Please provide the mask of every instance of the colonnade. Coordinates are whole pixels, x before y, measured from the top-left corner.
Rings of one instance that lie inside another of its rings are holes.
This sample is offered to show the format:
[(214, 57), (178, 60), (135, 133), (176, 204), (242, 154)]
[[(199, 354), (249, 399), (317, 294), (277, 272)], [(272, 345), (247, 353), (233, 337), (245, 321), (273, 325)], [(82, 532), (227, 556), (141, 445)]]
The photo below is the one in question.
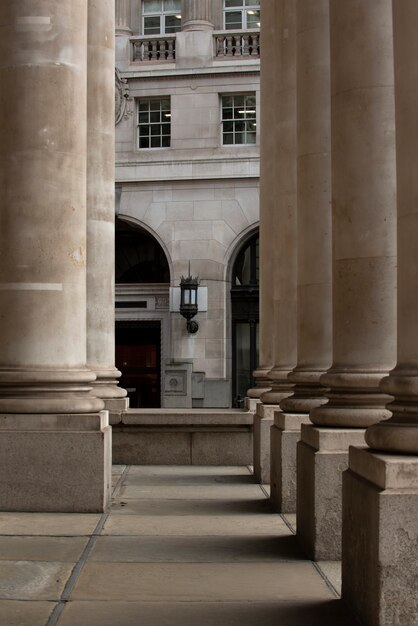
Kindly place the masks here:
[(0, 0), (0, 19), (2, 24), (0, 78), (3, 93), (0, 99), (0, 241), (0, 411), (0, 510), (29, 511), (103, 511), (110, 494), (111, 433), (107, 410), (126, 406), (125, 392), (116, 386), (119, 374), (114, 365), (114, 304), (113, 289), (114, 255), (114, 43), (115, 11), (113, 0), (29, 0), (25, 3)]
[[(268, 374), (261, 341), (261, 379), (273, 391), (259, 394), (254, 421), (256, 433), (264, 432), (264, 440), (256, 436), (255, 463), (259, 479), (265, 479), (268, 471), (267, 433), (271, 423), (270, 466), (272, 501), (280, 512), (297, 512), (297, 537), (309, 556), (316, 560), (342, 560), (343, 576), (342, 596), (368, 625), (411, 624), (418, 623), (418, 324), (417, 278), (418, 274), (418, 76), (417, 52), (418, 5), (414, 0), (342, 1), (276, 0), (262, 4), (263, 54), (272, 55), (274, 36), (277, 60), (262, 59), (262, 116), (261, 225), (268, 210), (269, 229), (260, 229), (261, 256), (278, 247), (272, 276), (260, 275), (273, 288), (265, 316), (261, 310), (261, 323), (274, 313), (274, 354), (268, 357), (274, 365)], [(278, 396), (278, 371), (289, 369), (296, 349), (298, 359), (292, 371), (279, 378), (283, 389), (293, 383), (293, 395)], [(287, 313), (297, 307), (297, 315), (284, 315), (273, 294), (286, 293)], [(294, 70), (295, 97), (282, 85)], [(271, 146), (271, 162), (266, 166), (263, 146)], [(283, 49), (287, 49), (286, 72), (282, 67)], [(275, 122), (270, 96), (275, 93)], [(297, 230), (288, 230), (293, 215)], [(294, 179), (296, 195), (288, 193)], [(283, 342), (293, 342), (283, 351)]]

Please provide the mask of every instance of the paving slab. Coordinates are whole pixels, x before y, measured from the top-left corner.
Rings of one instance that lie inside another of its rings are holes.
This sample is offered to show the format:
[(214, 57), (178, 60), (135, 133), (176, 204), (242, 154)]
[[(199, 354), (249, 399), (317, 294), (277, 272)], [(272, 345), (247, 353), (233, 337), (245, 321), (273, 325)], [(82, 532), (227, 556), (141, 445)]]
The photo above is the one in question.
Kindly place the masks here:
[(57, 626), (258, 626), (353, 626), (353, 619), (347, 616), (345, 607), (337, 600), (315, 601), (292, 600), (294, 601), (252, 602), (175, 603), (101, 602), (71, 602), (67, 604)]
[(120, 537), (104, 536), (98, 538), (88, 561), (103, 562), (146, 562), (211, 563), (245, 562), (262, 563), (268, 562), (306, 560), (298, 544), (295, 536), (262, 536), (256, 537), (248, 536), (192, 537)]
[(260, 487), (253, 476), (247, 472), (246, 474), (228, 475), (230, 474), (208, 475), (203, 476), (199, 475), (191, 475), (193, 476), (181, 475), (165, 476), (160, 474), (147, 477), (142, 475), (128, 474), (123, 481), (123, 485), (134, 485), (152, 487), (152, 486), (167, 487), (171, 488), (179, 486), (198, 486), (204, 489), (208, 486), (225, 485), (253, 485), (259, 488)]
[(338, 595), (342, 594), (341, 593), (342, 575), (341, 565), (341, 561), (321, 561), (317, 563), (317, 564), (320, 569), (334, 588)]
[(162, 499), (166, 500), (175, 499), (200, 499), (200, 498), (221, 500), (248, 499), (258, 500), (265, 497), (258, 484), (245, 484), (237, 486), (228, 484), (206, 485), (181, 485), (177, 486), (167, 485), (138, 485), (124, 484), (120, 490), (120, 498), (127, 499)]
[(6, 600), (0, 600), (0, 624), (3, 626), (45, 626), (50, 615), (56, 604), (55, 602)]
[(131, 535), (194, 536), (221, 535), (233, 536), (238, 535), (289, 535), (289, 529), (278, 515), (275, 520), (271, 515), (251, 515), (231, 516), (225, 515), (213, 516), (190, 516), (160, 515), (156, 516), (116, 515), (111, 515), (107, 520), (102, 531), (101, 535)]
[(236, 499), (232, 501), (220, 500), (222, 501), (201, 499), (199, 500), (178, 500), (160, 501), (155, 499), (143, 500), (126, 500), (122, 498), (115, 499), (112, 505), (112, 515), (119, 514), (123, 515), (132, 514), (144, 516), (151, 515), (203, 515), (207, 516), (216, 515), (250, 515), (257, 516), (261, 514), (270, 514), (271, 517), (277, 518), (277, 514), (273, 510), (269, 501), (265, 498), (255, 499)]
[(18, 535), (61, 536), (81, 536), (90, 535), (94, 530), (100, 519), (100, 515), (93, 514), (41, 513), (0, 513), (0, 535)]
[(13, 536), (0, 536), (0, 560), (52, 561), (59, 562), (77, 562), (88, 541), (88, 537), (69, 537)]
[(305, 600), (331, 599), (333, 594), (310, 562), (298, 562), (264, 563), (262, 567), (255, 568), (254, 564), (241, 563), (233, 564), (179, 564), (99, 563), (90, 562), (85, 565), (70, 597), (73, 600), (119, 600), (123, 598), (127, 601), (175, 601), (192, 602), (207, 601), (265, 601), (301, 599)]
[(128, 476), (141, 476), (152, 479), (152, 477), (160, 476), (169, 481), (173, 477), (177, 476), (190, 477), (217, 477), (221, 475), (228, 476), (240, 476), (248, 474), (251, 475), (250, 471), (247, 466), (220, 466), (184, 465), (169, 466), (165, 465), (159, 465), (145, 466), (133, 465), (129, 467)]
[(65, 585), (73, 569), (73, 564), (51, 562), (33, 561), (1, 561), (0, 572), (0, 599), (33, 600), (59, 600)]

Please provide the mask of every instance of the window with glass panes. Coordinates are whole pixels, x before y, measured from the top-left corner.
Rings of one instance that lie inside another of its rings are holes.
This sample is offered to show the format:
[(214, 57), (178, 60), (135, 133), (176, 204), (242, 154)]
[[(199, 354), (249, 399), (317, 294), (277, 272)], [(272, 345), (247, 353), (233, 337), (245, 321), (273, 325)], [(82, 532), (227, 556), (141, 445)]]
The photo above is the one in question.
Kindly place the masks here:
[(256, 99), (255, 94), (245, 94), (243, 95), (228, 95), (222, 96), (222, 137), (223, 145), (252, 144), (256, 144)]
[(181, 28), (181, 0), (143, 0), (142, 6), (143, 35), (162, 34), (168, 34), (178, 32)]
[(138, 146), (140, 149), (170, 147), (171, 122), (170, 98), (162, 98), (160, 99), (140, 99), (138, 102)]
[(230, 30), (248, 30), (260, 28), (260, 0), (224, 0), (224, 9), (225, 29)]

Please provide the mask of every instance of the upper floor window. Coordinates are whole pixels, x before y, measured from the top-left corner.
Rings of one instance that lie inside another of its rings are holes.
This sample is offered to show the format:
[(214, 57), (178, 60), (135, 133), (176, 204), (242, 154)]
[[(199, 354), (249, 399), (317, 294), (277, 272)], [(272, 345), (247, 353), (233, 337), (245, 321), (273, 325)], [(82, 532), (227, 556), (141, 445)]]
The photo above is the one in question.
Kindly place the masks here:
[(162, 34), (168, 34), (178, 32), (181, 28), (181, 0), (143, 0), (142, 4), (143, 26), (143, 35)]
[(260, 28), (260, 0), (224, 0), (225, 29), (230, 30), (247, 30)]
[(171, 131), (171, 120), (170, 97), (158, 99), (140, 99), (138, 102), (138, 145), (139, 149), (170, 147)]
[(223, 145), (256, 144), (256, 99), (255, 94), (245, 94), (243, 95), (230, 95), (222, 96), (222, 133)]

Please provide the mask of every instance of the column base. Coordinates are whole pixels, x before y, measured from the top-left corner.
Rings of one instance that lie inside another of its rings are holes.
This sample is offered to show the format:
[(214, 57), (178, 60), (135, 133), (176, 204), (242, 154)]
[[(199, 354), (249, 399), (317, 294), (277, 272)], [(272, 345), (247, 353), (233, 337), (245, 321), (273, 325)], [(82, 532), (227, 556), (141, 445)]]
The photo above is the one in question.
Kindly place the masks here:
[(383, 454), (376, 453), (367, 448), (350, 448), (349, 469), (343, 475), (343, 544), (342, 567), (342, 598), (364, 622), (372, 626), (418, 624), (418, 457)]
[(365, 429), (357, 429), (325, 428), (302, 424), (301, 433), (301, 440), (297, 445), (297, 537), (310, 560), (341, 560), (342, 493), (342, 473), (348, 466), (348, 450), (350, 445), (363, 445)]
[(259, 399), (250, 397), (246, 397), (245, 400), (245, 408), (251, 412), (255, 413), (256, 411), (257, 405), (261, 402)]
[(101, 411), (100, 413), (80, 414), (0, 414), (0, 511), (39, 512), (59, 512), (102, 513), (110, 503), (111, 489), (111, 428), (108, 421), (108, 411)]
[(254, 474), (257, 480), (261, 484), (270, 484), (270, 430), (273, 423), (274, 412), (280, 410), (279, 405), (265, 405), (259, 402), (254, 415), (253, 428), (253, 456)]
[(274, 416), (274, 422), (271, 428), (271, 452), (270, 456), (271, 472), (270, 485), (271, 483), (270, 499), (275, 510), (280, 513), (292, 513), (296, 512), (296, 450), (298, 441), (300, 440), (302, 424), (310, 424), (309, 415), (305, 414), (292, 414), (280, 412), (276, 412)]

